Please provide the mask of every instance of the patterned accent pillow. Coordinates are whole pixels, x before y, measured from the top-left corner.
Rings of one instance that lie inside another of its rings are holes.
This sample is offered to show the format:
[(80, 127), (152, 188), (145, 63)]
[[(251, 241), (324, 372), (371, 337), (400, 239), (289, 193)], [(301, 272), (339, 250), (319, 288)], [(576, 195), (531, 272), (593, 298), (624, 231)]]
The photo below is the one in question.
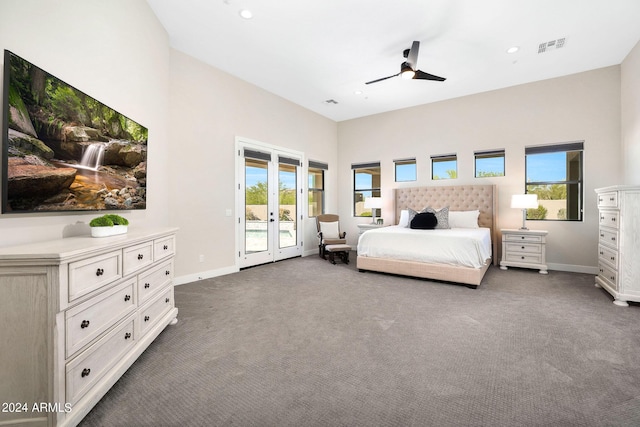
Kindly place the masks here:
[(450, 229), (449, 222), (449, 206), (441, 208), (440, 210), (435, 210), (434, 208), (428, 207), (422, 210), (422, 212), (430, 212), (436, 215), (437, 221), (436, 229)]
[(408, 221), (406, 225), (404, 226), (407, 228), (409, 228), (411, 223), (414, 218), (419, 212), (416, 211), (410, 208), (407, 209), (408, 213)]

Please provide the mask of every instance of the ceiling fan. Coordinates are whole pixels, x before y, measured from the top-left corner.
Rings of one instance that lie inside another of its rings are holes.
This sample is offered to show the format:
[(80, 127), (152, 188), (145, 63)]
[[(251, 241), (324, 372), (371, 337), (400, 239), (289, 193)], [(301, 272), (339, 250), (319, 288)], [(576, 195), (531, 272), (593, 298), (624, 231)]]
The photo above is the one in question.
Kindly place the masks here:
[(401, 70), (399, 73), (367, 82), (365, 83), (368, 84), (379, 82), (387, 79), (401, 75), (404, 79), (416, 79), (440, 81), (445, 81), (446, 78), (433, 75), (417, 69), (417, 60), (420, 43), (419, 41), (413, 41), (411, 48), (404, 50), (403, 55), (406, 61), (401, 64)]

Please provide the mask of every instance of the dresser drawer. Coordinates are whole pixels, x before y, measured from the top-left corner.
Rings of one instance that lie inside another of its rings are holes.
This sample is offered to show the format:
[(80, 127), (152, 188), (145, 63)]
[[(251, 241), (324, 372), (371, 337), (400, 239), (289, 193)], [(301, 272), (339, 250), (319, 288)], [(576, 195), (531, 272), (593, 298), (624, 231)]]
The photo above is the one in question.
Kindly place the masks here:
[(617, 207), (618, 205), (618, 193), (614, 191), (615, 192), (610, 192), (599, 194), (598, 195), (598, 207)]
[(162, 318), (162, 316), (171, 310), (173, 306), (173, 288), (171, 288), (159, 295), (140, 310), (140, 318), (139, 322), (140, 328), (140, 336), (144, 336), (144, 334)]
[(154, 240), (154, 260), (159, 260), (165, 258), (169, 256), (174, 255), (175, 251), (175, 236), (170, 236), (163, 238)]
[(537, 254), (541, 254), (542, 250), (542, 245), (538, 244), (522, 243), (521, 244), (515, 243), (506, 243), (506, 249), (508, 253), (524, 253)]
[(509, 262), (521, 263), (542, 264), (542, 257), (541, 255), (522, 253), (518, 254), (510, 253), (506, 253), (505, 260)]
[(610, 284), (617, 292), (618, 289), (617, 281), (618, 283), (617, 271), (603, 263), (599, 263), (599, 272), (598, 276), (603, 280)]
[(138, 293), (140, 304), (145, 302), (153, 295), (164, 288), (173, 279), (173, 261), (168, 261), (143, 273), (138, 276)]
[(601, 228), (599, 231), (599, 243), (606, 246), (617, 249), (618, 247), (618, 232), (605, 229)]
[(507, 234), (503, 236), (506, 242), (524, 242), (539, 243), (543, 241), (542, 236), (538, 235), (518, 234)]
[(129, 313), (135, 310), (137, 305), (135, 295), (136, 279), (126, 282), (65, 312), (66, 336), (66, 354), (68, 358), (112, 326)]
[(618, 266), (618, 251), (610, 248), (603, 245), (599, 245), (598, 250), (598, 257), (599, 261), (605, 263), (609, 265), (613, 268), (617, 270)]
[(69, 284), (68, 282), (69, 301), (72, 301), (99, 288), (115, 281), (122, 277), (121, 263), (122, 251), (115, 251), (109, 253), (79, 261), (73, 262), (69, 264)]
[(135, 343), (134, 328), (135, 316), (131, 316), (128, 320), (110, 332), (93, 346), (88, 349), (66, 365), (66, 402), (75, 405), (108, 370), (112, 368)]
[(128, 247), (123, 249), (123, 275), (125, 276), (138, 271), (149, 265), (153, 262), (153, 242), (149, 241), (135, 246)]
[(599, 225), (602, 227), (608, 227), (618, 229), (619, 217), (619, 211), (599, 211)]

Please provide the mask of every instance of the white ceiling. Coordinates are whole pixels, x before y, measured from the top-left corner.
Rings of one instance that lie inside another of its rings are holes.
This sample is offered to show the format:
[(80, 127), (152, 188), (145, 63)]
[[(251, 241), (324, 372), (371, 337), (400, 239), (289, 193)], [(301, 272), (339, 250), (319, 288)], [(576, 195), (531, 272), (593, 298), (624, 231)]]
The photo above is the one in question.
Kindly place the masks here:
[[(570, 74), (620, 64), (640, 39), (640, 0), (229, 0), (147, 0), (169, 35), (172, 47), (239, 78), (329, 118), (339, 121)], [(402, 53), (415, 39), (421, 43), (417, 66), (423, 71), (447, 78), (445, 82), (396, 78), (369, 85), (365, 82), (397, 73), (404, 59)], [(538, 44), (562, 38), (566, 40), (563, 48), (538, 54)], [(240, 19), (239, 10), (249, 8), (254, 16), (249, 20)], [(505, 53), (510, 46), (520, 46), (516, 54)], [(324, 102), (334, 99), (338, 104)]]

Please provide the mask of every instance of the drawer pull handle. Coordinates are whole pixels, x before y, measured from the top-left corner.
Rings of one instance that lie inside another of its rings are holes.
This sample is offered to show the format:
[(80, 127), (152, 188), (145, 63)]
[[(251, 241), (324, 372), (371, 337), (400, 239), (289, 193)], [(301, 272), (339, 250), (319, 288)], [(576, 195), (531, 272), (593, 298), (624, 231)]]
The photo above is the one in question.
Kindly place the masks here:
[(526, 236), (521, 236), (521, 240), (522, 238), (524, 241), (525, 237)]
[(145, 316), (144, 319), (145, 323), (146, 322), (150, 320), (150, 317), (149, 316)]
[(601, 273), (603, 273), (604, 272), (602, 268), (600, 268), (599, 271)]
[(610, 279), (613, 281), (615, 281), (615, 276), (611, 276)]
[(165, 301), (167, 303), (171, 302), (170, 301), (170, 298), (166, 298)]
[(168, 245), (164, 245), (163, 248), (164, 250), (168, 250)]
[(168, 270), (166, 270), (165, 273), (165, 275), (170, 275), (170, 271)]
[(147, 289), (151, 286), (150, 285), (149, 283), (145, 283), (144, 286), (145, 289)]
[(611, 220), (613, 221), (611, 222), (614, 222), (616, 221), (616, 218), (614, 217), (613, 216)]
[(131, 338), (131, 333), (127, 332), (125, 334), (125, 340)]
[(96, 272), (96, 276), (100, 276), (104, 274), (104, 270), (100, 268), (98, 268)]
[(602, 234), (601, 232), (600, 237), (602, 237), (603, 239), (604, 235), (603, 232)]
[(83, 377), (83, 378), (89, 375), (91, 371), (89, 368), (84, 368), (86, 369), (83, 369), (81, 373), (81, 377)]
[(611, 260), (614, 261), (615, 259), (614, 255), (613, 257), (612, 255)]
[(524, 250), (526, 248), (523, 246), (520, 248)]
[(523, 260), (526, 258), (523, 256), (521, 256), (521, 259)]
[(80, 325), (82, 329), (86, 328), (90, 325), (90, 321), (88, 320), (83, 320)]
[(131, 298), (131, 296), (129, 295), (125, 295), (124, 300), (125, 301), (129, 301)]
[(144, 256), (142, 255), (144, 254), (138, 254), (138, 260), (142, 260)]
[(616, 238), (615, 237), (611, 237), (612, 242), (613, 241), (616, 241)]
[(603, 251), (600, 251), (599, 253), (600, 255), (604, 255)]

